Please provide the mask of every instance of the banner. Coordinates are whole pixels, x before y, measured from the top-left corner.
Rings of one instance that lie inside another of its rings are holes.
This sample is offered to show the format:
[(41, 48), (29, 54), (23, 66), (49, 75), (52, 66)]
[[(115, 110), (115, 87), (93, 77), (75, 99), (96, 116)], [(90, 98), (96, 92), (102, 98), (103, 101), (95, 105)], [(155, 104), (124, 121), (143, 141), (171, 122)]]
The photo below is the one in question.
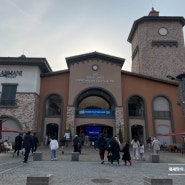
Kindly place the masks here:
[(83, 116), (113, 116), (113, 111), (109, 109), (105, 110), (107, 109), (81, 109), (79, 110), (78, 111), (78, 115)]

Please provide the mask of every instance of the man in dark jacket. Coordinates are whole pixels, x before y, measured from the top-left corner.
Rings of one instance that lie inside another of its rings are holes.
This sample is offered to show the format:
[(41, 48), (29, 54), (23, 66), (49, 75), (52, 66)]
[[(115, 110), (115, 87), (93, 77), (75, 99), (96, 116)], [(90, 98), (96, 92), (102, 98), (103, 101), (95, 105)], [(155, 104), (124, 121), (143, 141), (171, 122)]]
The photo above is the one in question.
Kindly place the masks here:
[(33, 147), (33, 139), (31, 135), (31, 133), (29, 130), (24, 137), (23, 142), (23, 148), (25, 149), (24, 160), (24, 161), (22, 162), (27, 163), (30, 151)]
[(19, 134), (19, 135), (15, 137), (15, 148), (13, 154), (13, 158), (16, 152), (17, 152), (17, 156), (19, 156), (19, 153), (22, 148), (22, 141), (23, 141), (22, 137), (22, 133)]
[(105, 151), (107, 148), (107, 144), (104, 134), (102, 133), (98, 139), (98, 141), (99, 155), (101, 160), (101, 164), (105, 163), (104, 162)]

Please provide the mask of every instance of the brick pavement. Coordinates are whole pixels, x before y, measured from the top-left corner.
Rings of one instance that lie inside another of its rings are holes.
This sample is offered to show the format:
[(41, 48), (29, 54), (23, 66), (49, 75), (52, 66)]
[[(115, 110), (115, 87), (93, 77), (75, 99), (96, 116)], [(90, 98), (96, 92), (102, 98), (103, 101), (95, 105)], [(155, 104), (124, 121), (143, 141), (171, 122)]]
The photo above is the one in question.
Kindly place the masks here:
[[(112, 165), (107, 162), (101, 166), (97, 151), (90, 147), (83, 147), (82, 152), (80, 156), (79, 161), (71, 161), (71, 156), (72, 148), (70, 147), (66, 148), (63, 156), (60, 150), (57, 151), (57, 161), (50, 161), (50, 152), (49, 148), (45, 147), (41, 147), (37, 150), (43, 152), (43, 161), (33, 161), (32, 155), (29, 159), (27, 164), (22, 164), (22, 157), (15, 157), (13, 158), (11, 154), (5, 154), (0, 153), (0, 164), (7, 163), (11, 169), (11, 164), (13, 164), (12, 167), (18, 166), (17, 168), (10, 170), (6, 172), (0, 173), (0, 185), (26, 185), (27, 176), (32, 175), (44, 176), (49, 174), (53, 174), (53, 185), (60, 185), (62, 184), (67, 185), (97, 185), (95, 184), (103, 185), (107, 184), (108, 185), (144, 185), (143, 178), (145, 176), (151, 176), (169, 178), (173, 178), (173, 185), (184, 185), (185, 174), (185, 172), (182, 172), (183, 175), (174, 175), (174, 172), (173, 173), (169, 171), (170, 164), (176, 164), (176, 167), (185, 167), (185, 166), (181, 164), (185, 164), (185, 156), (178, 153), (160, 152), (160, 163), (150, 163), (149, 160), (150, 153), (146, 150), (145, 157), (146, 161), (133, 161), (133, 166), (124, 166), (122, 161), (119, 167), (116, 164)], [(4, 165), (0, 165), (0, 171), (3, 172), (2, 166)], [(173, 175), (168, 175), (169, 173)]]

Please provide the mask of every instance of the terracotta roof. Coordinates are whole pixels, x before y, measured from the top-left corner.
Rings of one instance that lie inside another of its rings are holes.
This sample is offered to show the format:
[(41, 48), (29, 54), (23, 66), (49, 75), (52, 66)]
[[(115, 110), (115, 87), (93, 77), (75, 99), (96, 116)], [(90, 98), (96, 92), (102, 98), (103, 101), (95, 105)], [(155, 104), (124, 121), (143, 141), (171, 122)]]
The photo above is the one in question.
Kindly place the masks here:
[(145, 75), (137, 73), (135, 73), (127, 71), (122, 70), (121, 73), (126, 75), (133, 76), (138, 78), (142, 78), (148, 80), (156, 81), (157, 82), (169, 84), (177, 86), (179, 85), (177, 82), (171, 81), (167, 79), (167, 80), (162, 79), (158, 78)]

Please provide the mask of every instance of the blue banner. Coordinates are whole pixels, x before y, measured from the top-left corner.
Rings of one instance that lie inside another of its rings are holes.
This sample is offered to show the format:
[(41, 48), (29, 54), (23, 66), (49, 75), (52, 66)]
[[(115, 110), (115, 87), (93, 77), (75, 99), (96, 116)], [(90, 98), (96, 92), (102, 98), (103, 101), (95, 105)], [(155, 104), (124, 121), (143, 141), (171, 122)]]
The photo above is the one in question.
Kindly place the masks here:
[(109, 109), (79, 109), (78, 111), (78, 115), (83, 116), (113, 116), (113, 111)]

